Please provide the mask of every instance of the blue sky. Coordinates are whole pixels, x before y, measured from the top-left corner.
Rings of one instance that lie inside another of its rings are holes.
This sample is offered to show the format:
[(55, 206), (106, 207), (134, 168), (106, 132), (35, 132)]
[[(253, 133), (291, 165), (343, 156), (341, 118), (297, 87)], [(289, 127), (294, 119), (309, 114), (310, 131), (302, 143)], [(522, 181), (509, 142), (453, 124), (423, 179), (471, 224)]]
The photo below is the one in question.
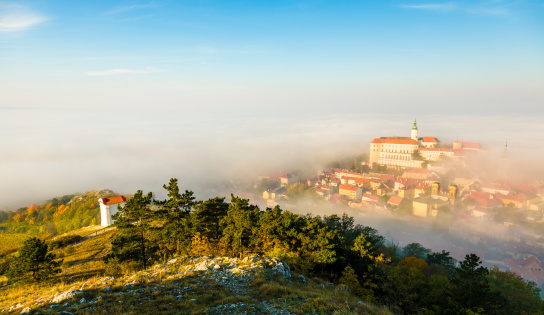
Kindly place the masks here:
[(324, 111), (333, 102), (351, 110), (376, 111), (382, 105), (405, 112), (407, 105), (417, 112), (436, 110), (435, 103), (486, 113), (485, 107), (490, 106), (500, 113), (510, 113), (521, 107), (543, 113), (538, 106), (544, 99), (544, 1), (268, 1), (150, 1), (0, 1), (0, 85), (4, 87), (0, 99), (2, 106), (11, 107), (82, 108), (122, 108), (145, 107), (149, 102), (166, 109), (195, 105), (213, 109), (225, 104), (239, 108), (251, 108), (257, 111), (271, 107), (305, 110), (316, 107)]
[(408, 136), (415, 116), (418, 120), (422, 135), (431, 135), (448, 142), (454, 139), (481, 142), (491, 152), (500, 152), (507, 138), (512, 153), (527, 167), (544, 156), (544, 149), (534, 143), (544, 143), (544, 0), (536, 1), (259, 1), (0, 1), (0, 138), (1, 210), (70, 193), (109, 188), (122, 193), (132, 193), (137, 189), (159, 191), (170, 177), (178, 177), (182, 186), (199, 192), (218, 180), (242, 174), (250, 179), (263, 172), (287, 170), (310, 165), (316, 166), (336, 157), (367, 152), (371, 138), (391, 135)]

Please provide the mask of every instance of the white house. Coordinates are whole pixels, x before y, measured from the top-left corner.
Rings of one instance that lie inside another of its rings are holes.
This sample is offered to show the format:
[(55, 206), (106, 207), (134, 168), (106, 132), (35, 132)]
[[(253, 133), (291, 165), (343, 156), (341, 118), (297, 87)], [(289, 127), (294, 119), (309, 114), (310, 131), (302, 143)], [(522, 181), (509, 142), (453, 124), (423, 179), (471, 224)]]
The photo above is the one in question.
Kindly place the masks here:
[(126, 201), (125, 197), (121, 195), (121, 196), (112, 197), (108, 198), (99, 198), (98, 200), (100, 205), (101, 221), (101, 225), (105, 227), (113, 224), (112, 215), (117, 213), (118, 205), (124, 206)]

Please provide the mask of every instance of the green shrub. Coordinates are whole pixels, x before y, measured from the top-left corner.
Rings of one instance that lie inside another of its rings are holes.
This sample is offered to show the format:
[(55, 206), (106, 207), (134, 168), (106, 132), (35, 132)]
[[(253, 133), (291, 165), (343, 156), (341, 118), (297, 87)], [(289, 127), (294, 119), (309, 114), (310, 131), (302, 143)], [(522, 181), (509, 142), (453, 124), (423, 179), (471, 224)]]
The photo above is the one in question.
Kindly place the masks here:
[(105, 274), (106, 276), (110, 276), (117, 277), (122, 275), (123, 273), (122, 267), (118, 259), (119, 258), (111, 258), (106, 264), (105, 270)]

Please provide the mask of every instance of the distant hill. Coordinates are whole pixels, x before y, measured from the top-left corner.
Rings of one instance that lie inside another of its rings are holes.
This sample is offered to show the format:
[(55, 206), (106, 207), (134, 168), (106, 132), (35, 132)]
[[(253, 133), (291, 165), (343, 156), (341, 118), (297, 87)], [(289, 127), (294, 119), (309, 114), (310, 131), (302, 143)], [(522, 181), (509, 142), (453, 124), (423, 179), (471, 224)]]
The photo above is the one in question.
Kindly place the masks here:
[(49, 200), (43, 204), (20, 208), (15, 211), (0, 213), (0, 233), (10, 233), (53, 234), (63, 233), (86, 226), (100, 224), (100, 217), (98, 199), (101, 198), (114, 196), (119, 194), (107, 189), (87, 192), (83, 194), (77, 194), (67, 195)]

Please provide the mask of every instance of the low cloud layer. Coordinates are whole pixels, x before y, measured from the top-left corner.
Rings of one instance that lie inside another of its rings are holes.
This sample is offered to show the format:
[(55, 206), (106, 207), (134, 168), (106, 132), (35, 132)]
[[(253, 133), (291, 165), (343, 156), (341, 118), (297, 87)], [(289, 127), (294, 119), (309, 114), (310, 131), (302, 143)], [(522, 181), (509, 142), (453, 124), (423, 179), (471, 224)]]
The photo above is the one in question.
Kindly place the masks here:
[[(207, 198), (207, 188), (230, 179), (256, 179), (259, 175), (302, 168), (318, 170), (329, 160), (367, 152), (371, 138), (382, 136), (408, 136), (414, 118), (409, 116), (343, 115), (335, 116), (310, 113), (294, 115), (250, 115), (242, 112), (228, 113), (147, 110), (129, 111), (55, 110), (31, 110), (1, 109), (0, 123), (6, 131), (0, 138), (3, 148), (0, 169), (2, 175), (0, 209), (7, 210), (67, 194), (107, 188), (126, 194), (140, 189), (162, 193), (162, 185), (172, 177), (178, 178), (183, 189), (194, 190), (199, 198)], [(501, 157), (504, 141), (508, 140), (511, 158), (518, 176), (538, 175), (537, 163), (544, 153), (536, 144), (544, 142), (543, 128), (537, 119), (502, 117), (444, 117), (417, 117), (421, 135), (435, 136), (445, 142), (452, 142), (458, 135), (460, 140), (481, 142), (491, 157)]]

